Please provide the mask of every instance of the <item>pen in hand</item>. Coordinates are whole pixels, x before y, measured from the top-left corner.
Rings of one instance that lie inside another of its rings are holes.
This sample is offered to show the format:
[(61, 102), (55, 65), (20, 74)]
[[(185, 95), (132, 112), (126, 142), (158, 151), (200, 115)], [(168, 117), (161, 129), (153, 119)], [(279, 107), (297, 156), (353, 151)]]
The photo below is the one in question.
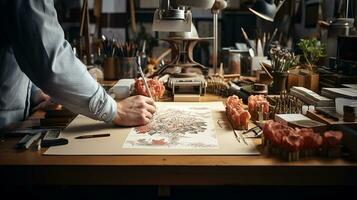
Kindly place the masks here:
[(84, 135), (75, 137), (75, 139), (86, 139), (93, 138), (104, 137), (108, 137), (111, 135), (108, 133), (104, 134), (100, 134), (88, 135)]
[(146, 90), (150, 98), (154, 100), (153, 96), (152, 95), (149, 87), (144, 74), (142, 68), (141, 62), (141, 58), (139, 55), (137, 58), (138, 69), (141, 77), (142, 77), (144, 84)]

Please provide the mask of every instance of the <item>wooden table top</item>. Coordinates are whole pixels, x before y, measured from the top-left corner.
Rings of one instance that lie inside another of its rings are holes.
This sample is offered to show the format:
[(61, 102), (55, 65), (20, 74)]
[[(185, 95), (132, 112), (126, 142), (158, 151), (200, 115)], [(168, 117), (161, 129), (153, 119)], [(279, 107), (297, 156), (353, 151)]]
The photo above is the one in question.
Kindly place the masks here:
[[(228, 185), (353, 185), (357, 185), (357, 162), (353, 162), (342, 159), (328, 159), (316, 158), (302, 159), (298, 162), (287, 162), (275, 157), (269, 157), (265, 155), (253, 156), (46, 156), (42, 155), (45, 149), (39, 151), (32, 149), (25, 151), (19, 151), (13, 148), (20, 138), (16, 137), (5, 137), (0, 139), (0, 184), (12, 184), (16, 185), (27, 184), (72, 185)], [(201, 99), (207, 101), (223, 100), (224, 99), (210, 94)], [(260, 139), (255, 139), (256, 144), (260, 144)], [(44, 117), (40, 113), (38, 117)]]

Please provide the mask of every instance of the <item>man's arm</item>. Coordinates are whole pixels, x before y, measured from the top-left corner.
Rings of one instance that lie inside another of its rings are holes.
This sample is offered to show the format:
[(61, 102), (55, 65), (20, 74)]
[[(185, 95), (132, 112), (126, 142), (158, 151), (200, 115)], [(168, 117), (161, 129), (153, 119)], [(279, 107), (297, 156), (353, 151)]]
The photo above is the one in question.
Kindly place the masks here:
[(97, 119), (108, 122), (113, 121), (117, 114), (117, 104), (93, 78), (89, 74), (85, 66), (75, 56), (69, 43), (65, 40), (63, 31), (57, 20), (56, 12), (52, 1), (38, 0), (15, 0), (10, 2), (12, 9), (13, 16), (9, 18), (14, 21), (10, 28), (12, 34), (8, 36), (12, 39), (14, 53), (21, 70), (39, 87), (46, 93), (50, 95), (56, 102), (60, 103), (72, 111)]

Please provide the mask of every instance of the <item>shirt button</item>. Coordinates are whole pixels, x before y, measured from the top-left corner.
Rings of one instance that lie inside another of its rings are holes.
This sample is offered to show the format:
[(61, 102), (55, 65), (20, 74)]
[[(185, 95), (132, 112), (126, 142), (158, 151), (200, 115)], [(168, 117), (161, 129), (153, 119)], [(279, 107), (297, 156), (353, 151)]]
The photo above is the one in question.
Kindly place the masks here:
[(104, 119), (108, 118), (107, 117), (107, 113), (103, 113), (105, 114), (102, 114), (101, 118)]

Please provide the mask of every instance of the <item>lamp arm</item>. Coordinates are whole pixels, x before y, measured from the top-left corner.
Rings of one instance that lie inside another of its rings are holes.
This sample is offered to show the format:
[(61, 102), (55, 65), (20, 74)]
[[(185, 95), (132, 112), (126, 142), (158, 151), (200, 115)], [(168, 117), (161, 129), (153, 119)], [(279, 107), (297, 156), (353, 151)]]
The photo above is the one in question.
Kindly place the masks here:
[(218, 73), (217, 72), (218, 64), (218, 25), (218, 16), (219, 12), (227, 7), (227, 2), (224, 0), (216, 0), (213, 5), (211, 9), (211, 11), (213, 15), (213, 35), (214, 39), (213, 44), (213, 49), (212, 62), (214, 74)]
[(349, 15), (349, 0), (346, 0), (346, 12), (345, 10), (346, 14), (346, 18), (348, 18), (349, 17), (348, 13)]

